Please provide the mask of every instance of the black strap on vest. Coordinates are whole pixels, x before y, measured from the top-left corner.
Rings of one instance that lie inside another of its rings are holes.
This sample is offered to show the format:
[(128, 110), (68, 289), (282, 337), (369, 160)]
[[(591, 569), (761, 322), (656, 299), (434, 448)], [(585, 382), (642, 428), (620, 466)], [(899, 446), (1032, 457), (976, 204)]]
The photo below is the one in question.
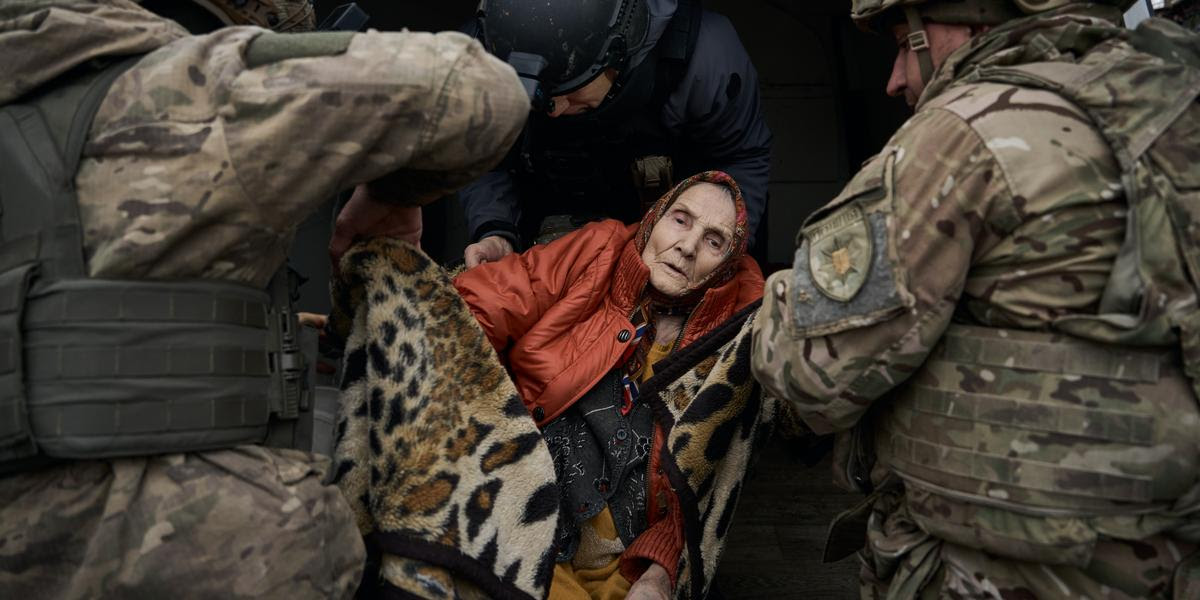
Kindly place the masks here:
[(37, 276), (43, 280), (83, 276), (82, 235), (73, 184), (74, 177), (91, 122), (111, 83), (137, 60), (135, 56), (103, 68), (94, 63), (82, 65), (61, 78), (53, 88), (21, 98), (21, 103), (7, 106), (0, 110), (0, 180), (5, 183), (0, 189), (0, 461), (32, 456), (37, 452), (27, 413), (23, 376), (24, 367), (22, 321), (25, 298)]
[[(113, 81), (136, 62), (138, 57), (131, 57), (102, 68), (94, 64), (85, 64), (66, 74), (50, 89), (22, 99), (20, 104), (6, 106), (0, 114), (0, 131), (5, 132), (0, 142), (8, 160), (0, 162), (0, 180), (6, 183), (0, 192), (0, 202), (4, 207), (0, 243), (0, 255), (5, 257), (1, 268), (15, 261), (39, 261), (41, 277), (48, 280), (85, 275), (81, 228), (74, 188), (74, 177), (93, 118)], [(21, 185), (42, 178), (47, 185)], [(17, 198), (37, 198), (36, 202), (25, 201), (17, 202)], [(37, 241), (22, 239), (33, 236)]]

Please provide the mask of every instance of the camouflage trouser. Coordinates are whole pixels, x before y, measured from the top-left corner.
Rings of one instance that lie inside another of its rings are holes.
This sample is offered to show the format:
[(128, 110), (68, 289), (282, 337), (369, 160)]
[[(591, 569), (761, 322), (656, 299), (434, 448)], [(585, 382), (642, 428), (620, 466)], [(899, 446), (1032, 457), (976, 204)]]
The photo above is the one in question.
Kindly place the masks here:
[(911, 520), (898, 495), (884, 495), (876, 505), (868, 530), (868, 545), (861, 553), (861, 596), (863, 600), (956, 599), (1035, 600), (1165, 599), (1200, 600), (1200, 557), (1194, 545), (1160, 535), (1136, 541), (1102, 538), (1097, 542), (1091, 562), (1084, 568), (1026, 562), (996, 556), (935, 538), (924, 532)]
[(0, 598), (163, 598), (172, 597), (253, 598), (341, 598), (351, 596), (360, 579), (365, 551), (353, 515), (337, 488), (321, 483), (329, 461), (296, 451), (247, 446), (227, 450), (96, 461), (78, 461), (0, 478)]

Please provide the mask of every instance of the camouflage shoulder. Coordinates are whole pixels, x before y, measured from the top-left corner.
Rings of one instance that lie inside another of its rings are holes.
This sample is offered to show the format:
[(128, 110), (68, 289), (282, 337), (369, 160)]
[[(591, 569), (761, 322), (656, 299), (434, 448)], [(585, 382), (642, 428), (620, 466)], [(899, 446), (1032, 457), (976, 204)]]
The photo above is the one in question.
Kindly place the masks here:
[(956, 86), (929, 102), (921, 111), (938, 110), (956, 115), (980, 140), (997, 163), (997, 176), (1002, 177), (1021, 213), (1034, 214), (1052, 209), (1064, 202), (1075, 202), (1078, 191), (1085, 189), (1108, 201), (1120, 194), (1119, 170), (1110, 148), (1089, 117), (1069, 100), (1049, 90), (992, 82), (976, 82)]
[[(993, 200), (1008, 198), (999, 177), (992, 179), (990, 173), (999, 171), (979, 133), (964, 116), (939, 108), (923, 108), (896, 132), (880, 154), (867, 161), (838, 197), (812, 215), (799, 235), (788, 302), (795, 335), (809, 337), (869, 326), (892, 318), (916, 305), (914, 289), (936, 287), (931, 281), (910, 281), (911, 263), (899, 251), (903, 244), (910, 252), (938, 244), (946, 234), (938, 229), (967, 225), (972, 218), (986, 221), (1000, 229), (1015, 227), (1021, 221), (1012, 207)], [(956, 241), (952, 245), (955, 252), (966, 251)], [(963, 185), (971, 186), (971, 193), (964, 192)], [(966, 194), (974, 200), (958, 200)]]

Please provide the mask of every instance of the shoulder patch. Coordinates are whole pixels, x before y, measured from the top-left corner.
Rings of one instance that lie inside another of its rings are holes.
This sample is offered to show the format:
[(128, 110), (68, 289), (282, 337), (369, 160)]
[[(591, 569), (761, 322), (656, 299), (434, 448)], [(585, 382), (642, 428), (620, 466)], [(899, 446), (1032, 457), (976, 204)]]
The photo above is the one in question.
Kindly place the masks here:
[(871, 233), (863, 212), (857, 205), (848, 205), (823, 221), (815, 224), (803, 234), (809, 245), (809, 266), (815, 288), (831, 299), (840, 302), (848, 302), (854, 298), (866, 281), (871, 266), (872, 244)]
[(799, 337), (814, 337), (869, 325), (887, 318), (905, 309), (907, 295), (902, 292), (889, 250), (888, 215), (890, 211), (890, 179), (895, 156), (888, 152), (869, 162), (836, 199), (813, 216), (800, 233), (800, 244), (795, 256), (788, 302), (791, 311), (793, 334)]
[[(796, 254), (789, 303), (793, 312), (793, 326), (798, 337), (814, 337), (869, 325), (889, 317), (905, 308), (904, 296), (900, 292), (887, 250), (886, 214), (881, 212), (865, 213), (855, 205), (831, 216), (829, 222), (845, 220), (843, 228), (831, 228), (826, 236), (814, 241), (807, 234)], [(851, 213), (841, 219), (843, 212)]]

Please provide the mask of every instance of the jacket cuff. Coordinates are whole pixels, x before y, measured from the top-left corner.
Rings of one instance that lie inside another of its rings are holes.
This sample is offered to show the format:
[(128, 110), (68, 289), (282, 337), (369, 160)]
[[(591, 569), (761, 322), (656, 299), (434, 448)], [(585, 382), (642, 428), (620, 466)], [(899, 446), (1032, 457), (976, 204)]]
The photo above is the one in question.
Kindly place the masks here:
[(493, 220), (485, 222), (475, 229), (471, 239), (473, 243), (478, 242), (485, 237), (492, 236), (498, 236), (507, 239), (512, 245), (514, 249), (519, 249), (519, 233), (515, 225), (502, 221)]
[(632, 583), (637, 581), (653, 561), (664, 568), (669, 576), (672, 588), (676, 585), (679, 558), (684, 546), (683, 535), (683, 528), (677, 499), (673, 498), (674, 494), (668, 494), (673, 497), (670, 501), (670, 515), (660, 520), (637, 537), (621, 555), (619, 567), (622, 576)]

